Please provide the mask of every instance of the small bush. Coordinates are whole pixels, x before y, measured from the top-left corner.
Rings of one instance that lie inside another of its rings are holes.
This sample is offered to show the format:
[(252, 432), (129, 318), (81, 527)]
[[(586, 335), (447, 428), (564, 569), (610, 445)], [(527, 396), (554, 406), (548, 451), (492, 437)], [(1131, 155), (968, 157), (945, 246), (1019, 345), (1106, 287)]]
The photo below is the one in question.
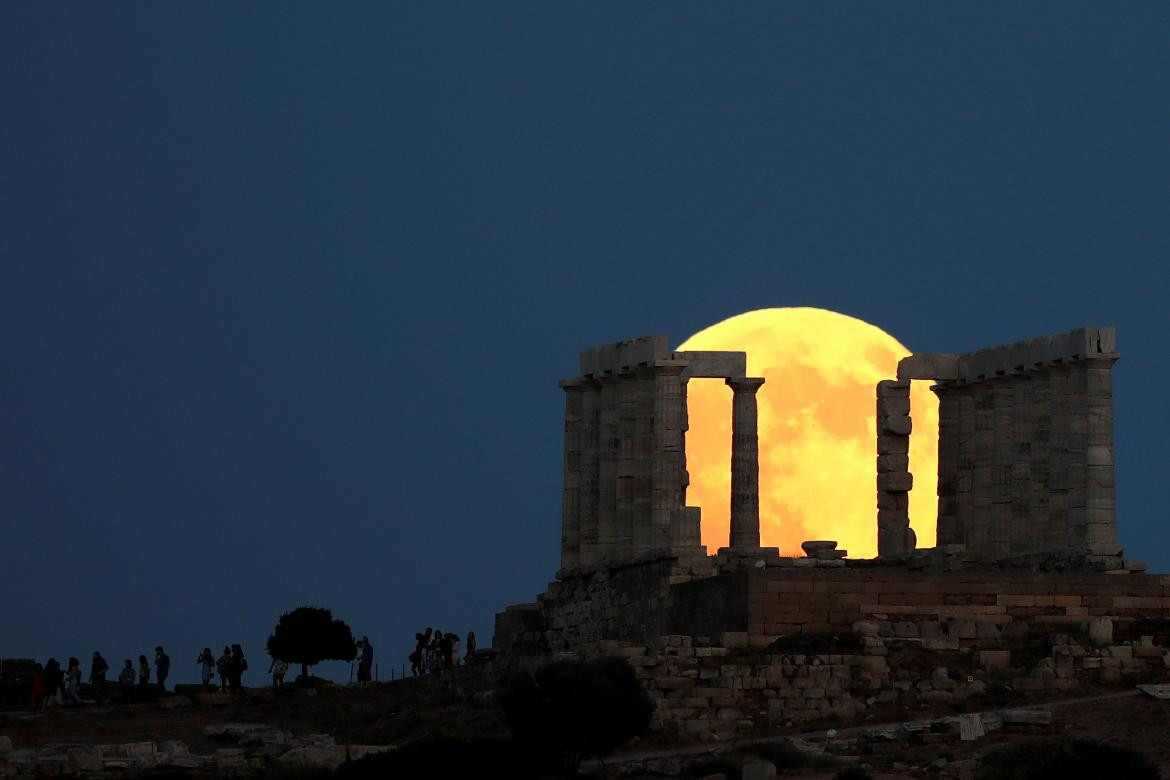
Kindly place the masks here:
[(980, 780), (1096, 780), (1100, 778), (1115, 777), (1130, 780), (1161, 780), (1159, 770), (1147, 757), (1133, 749), (1091, 740), (1043, 738), (1007, 746), (990, 751), (984, 758), (978, 776)]
[(583, 758), (589, 756), (604, 758), (626, 740), (647, 733), (655, 706), (638, 681), (635, 671), (623, 657), (603, 657), (587, 661), (565, 660), (544, 664), (533, 673), (516, 676), (501, 696), (501, 704), (518, 747), (534, 756), (546, 769), (575, 776)]

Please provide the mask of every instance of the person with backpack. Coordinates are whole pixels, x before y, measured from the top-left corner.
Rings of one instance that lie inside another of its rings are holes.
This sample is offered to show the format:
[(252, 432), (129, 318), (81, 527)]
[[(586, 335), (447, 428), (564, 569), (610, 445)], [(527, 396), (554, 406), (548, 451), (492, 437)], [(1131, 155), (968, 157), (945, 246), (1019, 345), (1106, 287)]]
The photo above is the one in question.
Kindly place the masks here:
[(102, 706), (106, 703), (105, 692), (106, 675), (109, 669), (108, 664), (98, 651), (94, 651), (91, 664), (90, 681), (96, 702), (98, 706)]

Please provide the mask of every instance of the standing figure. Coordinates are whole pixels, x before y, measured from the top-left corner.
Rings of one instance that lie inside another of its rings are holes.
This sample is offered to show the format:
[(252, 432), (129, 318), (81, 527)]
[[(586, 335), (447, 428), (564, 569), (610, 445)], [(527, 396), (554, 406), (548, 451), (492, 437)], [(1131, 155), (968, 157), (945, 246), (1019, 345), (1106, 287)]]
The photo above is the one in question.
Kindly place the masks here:
[(63, 702), (62, 697), (62, 691), (64, 680), (64, 675), (56, 658), (50, 658), (44, 667), (45, 685), (45, 702), (46, 708), (56, 705), (61, 706)]
[(212, 652), (209, 647), (205, 647), (199, 655), (196, 661), (201, 666), (201, 678), (202, 686), (201, 691), (205, 693), (209, 692), (211, 688), (211, 682), (216, 671), (216, 660)]
[(106, 675), (109, 669), (108, 664), (99, 652), (95, 651), (91, 662), (90, 681), (93, 691), (96, 703), (100, 706), (104, 705), (106, 701), (105, 694)]
[(160, 697), (166, 694), (165, 682), (169, 674), (170, 661), (169, 657), (164, 651), (162, 646), (156, 646), (156, 652), (155, 661), (157, 684)]
[(118, 679), (121, 687), (123, 698), (124, 705), (131, 705), (134, 701), (135, 681), (136, 673), (131, 659), (125, 659), (124, 666), (120, 672)]
[(456, 633), (450, 633), (449, 637), (451, 645), (450, 664), (453, 667), (458, 666), (460, 661), (460, 639)]
[(47, 684), (43, 666), (37, 662), (31, 681), (32, 711), (37, 712), (41, 710), (44, 705), (44, 701)]
[(232, 656), (230, 647), (225, 646), (222, 654), (216, 662), (217, 670), (220, 676), (221, 682), (221, 692), (228, 692), (231, 678), (231, 668)]
[(284, 687), (284, 679), (287, 672), (288, 666), (287, 662), (274, 657), (270, 665), (269, 673), (272, 674), (272, 684), (274, 688)]
[(150, 663), (144, 654), (140, 654), (138, 661), (138, 695), (139, 700), (144, 702), (148, 699), (149, 695)]
[(363, 687), (371, 681), (371, 673), (373, 661), (373, 649), (368, 637), (364, 636), (360, 643), (361, 651), (358, 669), (358, 679), (359, 687)]
[(476, 652), (476, 639), (474, 631), (469, 631), (467, 635), (466, 646), (466, 652), (465, 663), (471, 663)]
[(452, 653), (453, 645), (452, 641), (455, 636), (452, 632), (442, 636), (439, 647), (439, 651), (441, 658), (442, 669), (450, 669), (453, 665)]
[(81, 700), (79, 690), (82, 676), (82, 672), (79, 659), (75, 657), (69, 657), (68, 666), (66, 673), (66, 703), (74, 705), (81, 705)]
[(231, 647), (230, 680), (232, 692), (237, 695), (242, 695), (243, 691), (242, 682), (242, 673), (247, 670), (247, 662), (244, 656), (241, 645), (234, 643)]
[(412, 676), (419, 676), (422, 672), (422, 658), (424, 650), (424, 639), (422, 633), (416, 633), (415, 637), (416, 641), (415, 650), (409, 655), (408, 659), (411, 665)]

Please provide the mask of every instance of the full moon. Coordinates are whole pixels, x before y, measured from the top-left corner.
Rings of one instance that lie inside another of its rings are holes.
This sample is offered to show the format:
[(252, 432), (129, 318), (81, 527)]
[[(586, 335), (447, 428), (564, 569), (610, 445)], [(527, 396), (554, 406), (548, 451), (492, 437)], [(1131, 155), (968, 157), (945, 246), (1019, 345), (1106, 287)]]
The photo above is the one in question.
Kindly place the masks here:
[[(801, 541), (834, 538), (852, 559), (877, 555), (875, 386), (878, 381), (895, 377), (898, 360), (911, 354), (902, 344), (876, 326), (839, 313), (815, 308), (772, 308), (743, 313), (697, 332), (677, 349), (747, 351), (747, 374), (767, 379), (758, 392), (761, 544), (780, 547), (782, 555), (801, 555)], [(702, 542), (711, 552), (728, 545), (730, 500), (731, 389), (720, 379), (692, 379), (688, 385), (689, 425), (685, 447), (690, 480), (686, 503), (701, 506)], [(912, 382), (910, 468), (915, 478), (908, 509), (920, 548), (935, 544), (937, 464), (938, 401), (925, 382)]]

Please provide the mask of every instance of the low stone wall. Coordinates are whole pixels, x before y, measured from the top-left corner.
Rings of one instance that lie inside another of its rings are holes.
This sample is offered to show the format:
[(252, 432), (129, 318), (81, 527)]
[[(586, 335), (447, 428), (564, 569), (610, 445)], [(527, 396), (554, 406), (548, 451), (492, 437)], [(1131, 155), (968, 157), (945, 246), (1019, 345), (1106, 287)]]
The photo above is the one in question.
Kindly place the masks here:
[[(663, 636), (645, 644), (606, 640), (580, 649), (580, 656), (617, 655), (628, 658), (656, 704), (654, 728), (663, 737), (691, 741), (750, 736), (766, 729), (822, 722), (854, 722), (885, 708), (887, 720), (907, 711), (941, 708), (945, 713), (964, 708), (964, 702), (1005, 690), (1071, 695), (1120, 682), (1155, 682), (1170, 679), (1170, 651), (1151, 635), (1115, 642), (1113, 620), (1098, 617), (1073, 633), (979, 631), (971, 620), (941, 620), (935, 640), (921, 638), (914, 623), (888, 621), (860, 621), (846, 634), (777, 642), (767, 649), (750, 648), (746, 632), (725, 633), (716, 643), (698, 644), (689, 636)], [(1170, 622), (1163, 622), (1159, 630), (1165, 634)]]
[(1170, 577), (1139, 574), (1119, 576), (1102, 573), (1020, 573), (993, 569), (950, 572), (919, 572), (897, 567), (875, 567), (820, 570), (774, 568), (748, 574), (748, 631), (751, 643), (761, 647), (784, 635), (846, 630), (859, 620), (893, 617), (912, 623), (957, 619), (1000, 626), (1016, 622), (1043, 624), (1077, 624), (1096, 616), (1162, 618), (1170, 617)]

